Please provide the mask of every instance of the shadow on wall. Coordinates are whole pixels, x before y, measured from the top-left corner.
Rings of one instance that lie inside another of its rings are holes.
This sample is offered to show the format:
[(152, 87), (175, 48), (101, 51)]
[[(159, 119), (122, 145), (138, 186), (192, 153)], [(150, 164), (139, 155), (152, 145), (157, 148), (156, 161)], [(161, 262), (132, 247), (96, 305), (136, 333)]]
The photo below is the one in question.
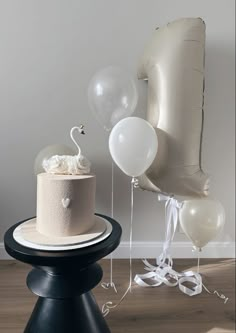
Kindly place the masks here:
[(225, 232), (219, 236), (220, 240), (225, 241), (233, 241), (235, 233), (234, 231), (235, 225), (235, 204), (234, 200), (235, 194), (235, 139), (234, 141), (235, 133), (235, 52), (233, 46), (225, 43), (211, 44), (210, 42), (206, 44), (206, 67), (205, 72), (206, 80), (205, 103), (205, 114), (203, 138), (203, 166), (210, 175), (210, 195), (222, 202), (226, 212), (226, 217)]
[[(206, 80), (205, 85), (205, 101), (204, 105), (205, 113), (203, 137), (203, 168), (204, 166), (204, 161), (207, 165), (207, 168), (212, 165), (216, 166), (216, 161), (219, 169), (225, 174), (225, 167), (229, 166), (228, 161), (221, 158), (219, 152), (234, 161), (235, 147), (233, 138), (235, 134), (234, 132), (235, 96), (235, 56), (234, 49), (223, 45), (221, 49), (218, 45), (214, 45), (208, 44), (206, 50), (206, 57), (205, 76)], [(214, 188), (219, 180), (219, 175), (213, 175), (212, 176), (211, 186)], [(227, 149), (225, 149), (228, 142), (231, 145), (227, 145)]]
[[(234, 72), (235, 64), (235, 51), (233, 45), (223, 44), (213, 44), (206, 42), (206, 54), (205, 73), (207, 81), (206, 82), (206, 96), (209, 100), (211, 102), (217, 98), (221, 99), (224, 104), (226, 97), (230, 103), (228, 107), (233, 107), (232, 102), (235, 103), (234, 97), (235, 91), (235, 70)], [(230, 111), (233, 112), (233, 110)]]

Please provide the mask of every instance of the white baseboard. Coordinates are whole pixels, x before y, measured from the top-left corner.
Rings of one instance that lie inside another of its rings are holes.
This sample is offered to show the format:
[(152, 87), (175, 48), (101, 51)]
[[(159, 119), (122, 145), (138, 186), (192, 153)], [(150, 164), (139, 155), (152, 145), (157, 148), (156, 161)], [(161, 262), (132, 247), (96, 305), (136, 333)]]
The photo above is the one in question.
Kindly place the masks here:
[[(211, 242), (206, 246), (205, 246), (201, 253), (201, 258), (235, 258), (235, 242)], [(160, 255), (162, 251), (163, 243), (161, 242), (133, 242), (132, 251), (132, 258), (155, 258)], [(192, 258), (197, 256), (193, 252), (193, 246), (191, 242), (173, 242), (171, 248), (171, 253), (173, 258)], [(112, 256), (115, 258), (129, 258), (129, 242), (121, 242), (120, 246), (116, 249)]]
[[(235, 258), (235, 242), (211, 242), (204, 248), (201, 254), (201, 258)], [(163, 242), (133, 242), (132, 251), (132, 258), (154, 258), (161, 254), (162, 250)], [(192, 242), (172, 242), (172, 254), (173, 258), (192, 258), (196, 256), (192, 251)], [(122, 259), (129, 258), (129, 242), (121, 242), (120, 246), (115, 250), (113, 254), (113, 258), (118, 259)], [(12, 259), (5, 251), (3, 243), (0, 243), (0, 260)]]
[(0, 260), (7, 260), (12, 259), (7, 253), (5, 250), (3, 243), (0, 242)]

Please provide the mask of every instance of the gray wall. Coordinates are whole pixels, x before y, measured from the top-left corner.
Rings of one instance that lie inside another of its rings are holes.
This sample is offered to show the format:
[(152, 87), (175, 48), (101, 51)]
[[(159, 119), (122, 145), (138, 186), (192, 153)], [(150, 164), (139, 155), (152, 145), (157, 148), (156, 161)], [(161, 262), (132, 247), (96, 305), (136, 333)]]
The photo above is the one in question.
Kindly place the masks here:
[[(107, 144), (107, 135), (97, 123), (87, 105), (87, 89), (90, 78), (97, 70), (105, 66), (115, 64), (125, 68), (135, 75), (137, 61), (149, 36), (156, 27), (181, 17), (202, 17), (207, 25), (206, 69), (205, 120), (203, 151), (203, 165), (205, 170), (211, 174), (211, 195), (221, 201), (226, 209), (227, 223), (224, 232), (218, 237), (219, 241), (232, 241), (234, 236), (234, 177), (235, 161), (234, 134), (235, 84), (234, 79), (235, 67), (234, 0), (121, 0), (117, 1), (111, 0), (0, 0), (0, 151), (1, 155), (0, 190), (0, 242), (6, 229), (16, 222), (35, 215), (36, 181), (33, 171), (34, 159), (40, 149), (49, 144), (56, 143), (70, 144), (69, 129), (74, 125), (82, 123), (86, 125), (87, 135), (81, 139), (82, 147), (93, 164), (93, 169), (97, 175), (97, 212), (110, 214), (110, 159)], [(164, 224), (163, 215), (165, 205), (157, 203), (156, 195), (136, 190), (135, 197), (135, 220), (134, 241), (163, 241)], [(129, 206), (129, 179), (116, 168), (115, 173), (115, 216), (124, 228), (123, 240), (128, 240)], [(145, 117), (147, 86), (145, 82), (137, 82), (140, 96), (136, 115)], [(183, 241), (187, 240), (183, 234), (176, 234), (176, 241)]]

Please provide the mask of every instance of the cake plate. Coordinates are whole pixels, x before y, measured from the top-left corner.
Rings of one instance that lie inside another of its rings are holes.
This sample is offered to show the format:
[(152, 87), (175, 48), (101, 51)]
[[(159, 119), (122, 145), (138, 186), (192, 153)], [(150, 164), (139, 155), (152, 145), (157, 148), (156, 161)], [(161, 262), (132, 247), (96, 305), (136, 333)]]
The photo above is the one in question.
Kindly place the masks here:
[(99, 243), (78, 249), (67, 251), (51, 251), (35, 250), (21, 245), (14, 240), (13, 235), (15, 228), (25, 221), (20, 222), (13, 226), (5, 233), (4, 242), (5, 248), (9, 255), (18, 260), (31, 265), (34, 267), (27, 277), (27, 285), (30, 290), (39, 297), (24, 332), (26, 333), (111, 333), (91, 291), (101, 280), (103, 275), (102, 270), (97, 261), (106, 256), (117, 248), (120, 242), (122, 230), (119, 224), (113, 219), (103, 215), (95, 214), (105, 219), (112, 225), (112, 231), (109, 237)]

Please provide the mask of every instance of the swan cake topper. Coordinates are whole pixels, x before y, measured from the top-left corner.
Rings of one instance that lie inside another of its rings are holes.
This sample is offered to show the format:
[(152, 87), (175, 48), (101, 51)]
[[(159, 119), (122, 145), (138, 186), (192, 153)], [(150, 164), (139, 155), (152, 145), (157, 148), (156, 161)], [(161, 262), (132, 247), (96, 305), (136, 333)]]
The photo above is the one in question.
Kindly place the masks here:
[(70, 134), (71, 139), (74, 143), (78, 149), (78, 154), (73, 156), (71, 155), (54, 155), (48, 159), (44, 160), (42, 165), (46, 173), (58, 174), (71, 175), (78, 175), (89, 174), (90, 172), (91, 163), (90, 162), (86, 157), (82, 155), (80, 146), (79, 145), (76, 141), (74, 137), (74, 133), (76, 130), (81, 134), (85, 134), (83, 124), (78, 127), (76, 126), (71, 129)]

